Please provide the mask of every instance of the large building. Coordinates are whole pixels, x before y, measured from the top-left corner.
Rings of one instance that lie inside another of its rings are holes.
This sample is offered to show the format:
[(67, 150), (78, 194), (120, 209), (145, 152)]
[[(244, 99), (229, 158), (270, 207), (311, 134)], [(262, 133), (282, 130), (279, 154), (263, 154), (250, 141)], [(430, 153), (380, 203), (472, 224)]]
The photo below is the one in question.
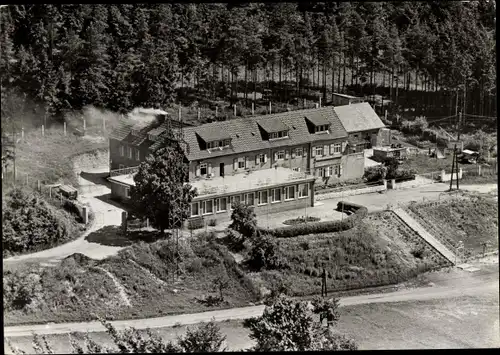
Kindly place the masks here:
[(361, 152), (365, 149), (368, 149), (377, 146), (386, 146), (391, 144), (390, 135), (390, 131), (386, 129), (384, 124), (380, 118), (373, 109), (367, 102), (353, 104), (340, 106), (334, 108), (336, 114), (348, 134), (348, 139), (350, 147), (357, 152)]
[[(337, 112), (338, 107), (325, 107), (316, 109), (301, 110), (256, 117), (249, 117), (220, 122), (214, 122), (195, 127), (182, 128), (183, 138), (187, 144), (183, 148), (189, 170), (189, 182), (198, 189), (199, 196), (193, 202), (192, 215), (220, 219), (230, 218), (230, 202), (239, 200), (256, 206), (256, 213), (313, 206), (314, 184), (318, 182), (337, 182), (361, 178), (364, 172), (364, 154), (349, 146), (349, 135)], [(177, 131), (178, 122), (161, 117), (151, 122), (125, 123), (110, 135), (110, 160), (112, 195), (116, 198), (127, 198), (133, 182), (133, 171), (115, 171), (124, 168), (137, 167), (151, 151), (157, 148), (168, 130)], [(377, 129), (369, 125), (369, 133)]]

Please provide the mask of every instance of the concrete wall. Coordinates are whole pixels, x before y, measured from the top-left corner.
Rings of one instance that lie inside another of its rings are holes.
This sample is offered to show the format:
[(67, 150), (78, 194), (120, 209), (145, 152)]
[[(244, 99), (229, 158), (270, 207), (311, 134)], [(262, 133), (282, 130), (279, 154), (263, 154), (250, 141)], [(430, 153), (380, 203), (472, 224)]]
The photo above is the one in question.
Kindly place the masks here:
[[(129, 159), (129, 154), (128, 150), (129, 146), (119, 141), (114, 139), (110, 139), (109, 142), (110, 166), (110, 170), (115, 170), (120, 168), (120, 165), (122, 165), (126, 168), (127, 167), (133, 167), (138, 166), (141, 162), (145, 160), (146, 156), (150, 153), (147, 145), (138, 147), (134, 146), (130, 146), (133, 148), (133, 154), (132, 159)], [(139, 149), (140, 153), (140, 159), (139, 161), (135, 159), (136, 149)], [(120, 148), (123, 144), (125, 147), (124, 156), (120, 156)]]
[(128, 200), (128, 199), (126, 195), (126, 191), (127, 187), (121, 184), (115, 183), (116, 182), (111, 182), (111, 198), (117, 200)]
[(356, 195), (373, 193), (387, 190), (387, 184), (382, 185), (372, 186), (362, 188), (349, 190), (329, 192), (329, 193), (315, 195), (315, 201), (318, 201), (330, 199), (338, 199), (345, 198), (349, 196), (353, 196)]
[[(452, 180), (451, 179), (451, 173), (447, 174), (444, 170), (441, 173), (441, 175), (440, 180), (443, 182)], [(462, 179), (462, 168), (459, 168), (459, 170), (458, 179)], [(453, 174), (453, 178), (455, 181), (456, 177), (456, 173)]]
[[(257, 216), (265, 215), (268, 213), (274, 213), (309, 207), (313, 206), (314, 200), (314, 188), (313, 183), (308, 183), (309, 187), (309, 193), (307, 197), (302, 198), (298, 198), (296, 193), (295, 199), (287, 201), (284, 201), (284, 197), (282, 193), (282, 201), (273, 203), (270, 202), (270, 191), (272, 188), (263, 189), (258, 191), (268, 190), (268, 203), (265, 205), (254, 205), (254, 210)], [(202, 216), (207, 223), (210, 219), (215, 219), (219, 222), (227, 221), (230, 220), (232, 211), (229, 207), (230, 201), (228, 196), (227, 201), (228, 210), (223, 212), (215, 212), (211, 214), (206, 214)], [(209, 198), (205, 199), (201, 197), (194, 202), (199, 202), (207, 200), (213, 200), (213, 198)], [(248, 192), (242, 192), (231, 196), (245, 194)], [(201, 216), (196, 216), (194, 218), (198, 218)], [(286, 185), (290, 187), (294, 185)]]

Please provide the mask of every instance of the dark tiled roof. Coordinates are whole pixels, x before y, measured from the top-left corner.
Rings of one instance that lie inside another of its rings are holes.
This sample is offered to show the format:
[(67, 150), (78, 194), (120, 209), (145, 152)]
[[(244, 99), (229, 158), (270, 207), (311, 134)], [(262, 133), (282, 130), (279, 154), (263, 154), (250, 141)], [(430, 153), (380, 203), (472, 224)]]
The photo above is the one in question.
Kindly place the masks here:
[(326, 117), (324, 116), (322, 112), (313, 112), (311, 113), (306, 115), (305, 117), (312, 123), (316, 126), (325, 125), (330, 123)]
[(281, 117), (269, 118), (266, 119), (265, 117), (256, 121), (267, 133), (285, 131), (289, 129), (286, 125), (282, 122)]
[[(347, 133), (335, 113), (332, 107), (322, 107), (324, 108), (315, 109), (292, 111), (264, 116), (244, 118), (220, 122), (215, 122), (196, 127), (189, 127), (184, 129), (184, 138), (189, 145), (189, 153), (186, 154), (189, 160), (199, 160), (208, 158), (277, 147), (283, 147), (330, 139), (343, 138), (347, 138)], [(213, 150), (210, 152), (206, 150), (201, 150), (196, 133), (200, 131), (204, 131), (208, 129), (210, 131), (219, 131), (223, 132), (231, 138), (231, 147), (221, 150)], [(279, 120), (284, 126), (289, 127), (289, 138), (285, 138), (272, 141), (263, 140), (259, 130), (257, 122), (263, 122), (267, 120)], [(307, 126), (305, 117), (314, 114), (319, 114), (323, 116), (331, 126), (329, 133), (314, 134), (310, 134)]]
[(199, 136), (206, 142), (218, 141), (219, 140), (227, 139), (231, 138), (230, 136), (223, 127), (225, 125), (213, 125), (213, 126), (209, 124), (210, 125), (204, 125), (198, 126), (198, 129), (196, 131)]
[(349, 105), (337, 106), (334, 108), (335, 112), (342, 123), (342, 124), (348, 133), (361, 131), (381, 128), (386, 127), (369, 103), (364, 102)]
[[(139, 146), (148, 142), (150, 145), (154, 143), (148, 139), (148, 134), (155, 134), (159, 136), (165, 133), (168, 127), (168, 122), (164, 122), (159, 126), (152, 121), (146, 122), (140, 122), (128, 119), (122, 119), (119, 123), (117, 128), (110, 133), (110, 138), (118, 140), (130, 145)], [(173, 129), (180, 127), (180, 122), (176, 120), (171, 120), (171, 125)], [(136, 133), (132, 135), (132, 131), (136, 131)]]

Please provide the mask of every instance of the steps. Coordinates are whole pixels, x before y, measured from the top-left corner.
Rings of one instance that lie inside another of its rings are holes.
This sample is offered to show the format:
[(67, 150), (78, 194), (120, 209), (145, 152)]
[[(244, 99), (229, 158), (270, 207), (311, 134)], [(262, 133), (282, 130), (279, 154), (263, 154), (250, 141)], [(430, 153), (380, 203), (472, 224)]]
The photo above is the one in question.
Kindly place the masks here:
[(396, 215), (412, 229), (429, 244), (441, 254), (450, 262), (455, 265), (458, 259), (452, 251), (451, 251), (429, 233), (416, 221), (406, 212), (403, 209), (398, 207), (393, 210)]

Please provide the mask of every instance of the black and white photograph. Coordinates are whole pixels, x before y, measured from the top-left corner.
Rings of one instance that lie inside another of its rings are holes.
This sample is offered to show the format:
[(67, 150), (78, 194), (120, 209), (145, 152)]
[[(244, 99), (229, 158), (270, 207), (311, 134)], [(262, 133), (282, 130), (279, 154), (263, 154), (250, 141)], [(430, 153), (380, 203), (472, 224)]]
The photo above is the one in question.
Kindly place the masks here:
[(4, 354), (45, 354), (152, 353), (484, 349), (500, 348), (499, 226), (498, 217), (496, 3), (492, 0), (446, 1), (412, 1), (182, 2), (106, 4), (0, 4), (0, 50)]

